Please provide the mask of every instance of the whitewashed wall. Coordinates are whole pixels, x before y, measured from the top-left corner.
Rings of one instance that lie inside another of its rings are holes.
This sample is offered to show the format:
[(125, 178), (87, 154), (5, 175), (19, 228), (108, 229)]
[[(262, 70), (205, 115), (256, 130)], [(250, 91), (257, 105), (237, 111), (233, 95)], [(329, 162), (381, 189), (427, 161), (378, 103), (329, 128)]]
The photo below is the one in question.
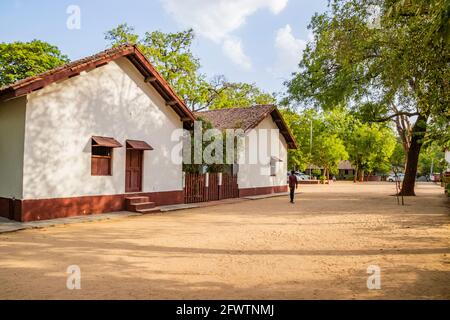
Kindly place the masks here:
[[(245, 163), (239, 165), (238, 179), (239, 189), (248, 188), (278, 186), (286, 185), (287, 161), (287, 144), (284, 137), (279, 133), (275, 139), (271, 139), (269, 132), (269, 137), (266, 141), (266, 148), (267, 152), (262, 152), (266, 158), (266, 164), (257, 163), (255, 164), (249, 164), (251, 153), (255, 152), (250, 150), (250, 137), (253, 133), (259, 135), (260, 130), (279, 129), (270, 116), (265, 119), (254, 129), (248, 133), (245, 139)], [(276, 164), (276, 176), (270, 176), (270, 156), (276, 156), (283, 161)], [(273, 154), (271, 146), (273, 144), (278, 144), (279, 148), (279, 154)]]
[[(154, 151), (144, 151), (143, 192), (173, 191), (182, 189), (182, 167), (172, 163), (170, 156), (173, 143), (169, 140), (174, 129), (182, 128), (182, 123), (171, 107), (166, 106), (165, 102), (152, 86), (143, 81), (143, 77), (127, 59), (121, 58), (107, 65), (62, 82), (53, 84), (29, 95), (26, 113), (24, 172), (24, 186), (23, 191), (25, 199), (36, 199), (93, 195), (106, 195), (125, 193), (125, 139), (144, 140), (154, 147)], [(114, 149), (113, 156), (112, 176), (91, 176), (91, 136), (113, 137), (124, 145), (122, 148)]]
[(4, 102), (0, 102), (0, 197), (22, 199), (22, 173), (24, 154), (25, 111), (26, 109), (26, 97), (22, 97)]

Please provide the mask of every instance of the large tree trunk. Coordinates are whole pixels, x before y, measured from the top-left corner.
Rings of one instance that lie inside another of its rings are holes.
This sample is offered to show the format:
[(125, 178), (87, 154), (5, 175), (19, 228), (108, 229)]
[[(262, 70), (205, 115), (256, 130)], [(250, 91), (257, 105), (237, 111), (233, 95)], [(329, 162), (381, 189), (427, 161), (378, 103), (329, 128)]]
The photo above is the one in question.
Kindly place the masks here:
[(407, 196), (415, 196), (415, 190), (414, 192), (418, 163), (419, 156), (427, 126), (427, 118), (421, 115), (419, 115), (415, 124), (413, 127), (410, 145), (407, 156), (407, 160), (404, 179), (400, 193), (400, 195)]

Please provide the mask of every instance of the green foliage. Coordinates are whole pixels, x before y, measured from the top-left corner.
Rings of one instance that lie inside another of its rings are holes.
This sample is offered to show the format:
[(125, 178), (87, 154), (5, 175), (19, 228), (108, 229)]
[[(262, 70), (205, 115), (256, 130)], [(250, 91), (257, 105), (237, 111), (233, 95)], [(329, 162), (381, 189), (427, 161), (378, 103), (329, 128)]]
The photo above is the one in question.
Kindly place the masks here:
[(124, 24), (119, 24), (117, 27), (110, 30), (105, 33), (105, 40), (107, 40), (112, 43), (114, 47), (124, 44), (138, 44), (139, 42), (139, 35), (135, 33), (134, 27), (130, 26), (126, 23)]
[[(195, 130), (190, 130), (190, 155), (191, 163), (183, 163), (183, 172), (196, 173), (202, 173), (203, 168), (208, 172), (227, 172), (230, 168), (230, 164), (226, 164), (229, 155), (232, 162), (236, 164), (238, 152), (238, 137), (234, 135), (230, 137), (234, 142), (234, 146), (232, 154), (228, 155), (227, 152), (227, 135), (226, 131), (223, 131), (217, 136), (212, 137), (209, 141), (202, 139), (201, 151), (203, 155), (206, 149), (217, 141), (222, 147), (219, 151), (220, 163), (204, 163), (204, 158), (202, 155), (202, 164), (195, 164), (195, 146), (194, 142), (195, 136)], [(203, 118), (197, 117), (202, 126), (201, 129), (203, 138), (206, 131), (214, 128), (210, 122)], [(214, 157), (217, 151), (215, 148), (211, 155)], [(184, 143), (184, 149), (187, 150), (187, 145)]]
[[(405, 195), (413, 195), (416, 163), (422, 144), (431, 139), (448, 141), (448, 125), (450, 118), (450, 88), (448, 79), (450, 78), (450, 46), (448, 45), (450, 0), (421, 1), (417, 0), (330, 0), (330, 12), (314, 15), (309, 28), (314, 32), (314, 41), (308, 44), (300, 65), (300, 71), (287, 83), (288, 95), (285, 100), (286, 104), (295, 105), (313, 105), (327, 111), (345, 105), (363, 122), (384, 122), (394, 120), (409, 160), (407, 174), (405, 178)], [(373, 11), (374, 4), (381, 8), (380, 24), (374, 27), (368, 23)], [(442, 119), (442, 125), (431, 131), (438, 119)], [(419, 120), (410, 127), (410, 121)], [(443, 127), (447, 130), (438, 130)]]
[[(288, 154), (288, 167), (303, 170), (307, 169), (309, 164), (313, 164), (324, 168), (329, 173), (336, 173), (339, 162), (347, 159), (348, 155), (345, 149), (343, 138), (345, 130), (345, 117), (340, 114), (338, 110), (322, 114), (310, 108), (299, 114), (289, 109), (282, 109), (281, 112), (287, 124), (295, 138), (299, 147), (297, 150), (290, 150)], [(312, 142), (311, 139), (311, 127), (312, 129)]]
[(448, 165), (445, 159), (445, 154), (441, 146), (434, 143), (423, 149), (419, 157), (418, 175), (423, 176), (429, 175), (431, 171), (431, 167), (433, 164), (433, 173), (440, 173), (445, 171)]
[(428, 139), (425, 143), (425, 145), (433, 144), (439, 145), (443, 148), (447, 148), (450, 149), (450, 110), (448, 114), (444, 114), (433, 116), (433, 120), (429, 126), (428, 131)]
[(117, 27), (105, 33), (105, 39), (109, 41), (113, 46), (117, 46), (126, 43), (136, 44), (146, 57), (164, 78), (182, 98), (188, 106), (194, 109), (196, 105), (203, 103), (206, 101), (209, 86), (204, 76), (199, 73), (200, 64), (198, 59), (192, 53), (191, 48), (194, 37), (194, 33), (192, 29), (173, 33), (164, 33), (160, 31), (146, 32), (142, 39), (134, 32), (134, 28), (126, 24), (122, 24)]
[(309, 120), (307, 114), (300, 115), (292, 110), (288, 109), (281, 109), (280, 111), (287, 125), (290, 129), (298, 145), (298, 148), (293, 150), (288, 150), (288, 169), (297, 169), (303, 171), (307, 168), (307, 166), (311, 161), (311, 157), (309, 153), (310, 147), (310, 140), (309, 142), (310, 132), (309, 134), (310, 126)]
[(211, 91), (211, 101), (208, 105), (209, 109), (220, 109), (229, 108), (246, 107), (254, 105), (275, 104), (276, 102), (274, 95), (261, 91), (255, 84), (241, 83), (230, 83), (222, 76), (215, 78), (211, 84), (210, 93)]
[(15, 82), (18, 80), (37, 75), (51, 69), (62, 65), (70, 61), (67, 56), (63, 55), (57, 47), (38, 40), (34, 40), (29, 42), (0, 43), (0, 86), (7, 85)]
[(319, 169), (313, 169), (312, 172), (313, 175), (317, 177), (325, 177), (322, 175), (322, 171)]
[[(377, 119), (384, 119), (397, 114), (422, 114), (425, 118), (448, 111), (449, 99), (448, 79), (450, 75), (449, 66), (446, 62), (449, 56), (448, 46), (442, 41), (423, 41), (423, 35), (433, 33), (434, 18), (449, 13), (448, 0), (434, 0), (422, 3), (422, 10), (403, 9), (397, 14), (389, 14), (394, 6), (398, 6), (406, 1), (396, 0), (375, 1), (369, 0), (333, 0), (331, 14), (314, 15), (310, 27), (315, 35), (315, 40), (308, 45), (300, 65), (301, 69), (288, 84), (289, 102), (312, 103), (325, 109), (329, 109), (341, 104), (356, 106), (357, 110), (372, 120)], [(380, 28), (373, 28), (367, 23), (371, 13), (371, 7), (374, 3), (380, 5), (382, 10)]]
[(321, 142), (315, 145), (312, 159), (313, 163), (319, 166), (324, 168), (327, 176), (331, 173), (332, 174), (337, 174), (339, 162), (348, 158), (348, 154), (344, 145), (344, 143), (336, 134), (332, 135), (325, 133), (316, 138)]
[(157, 70), (191, 109), (197, 111), (208, 108), (213, 109), (243, 107), (258, 104), (267, 104), (276, 102), (274, 96), (262, 91), (253, 84), (228, 82), (223, 76), (218, 76), (207, 82), (206, 76), (200, 73), (200, 60), (194, 56), (191, 49), (194, 38), (194, 33), (192, 29), (174, 33), (165, 33), (160, 31), (146, 32), (142, 38), (134, 32), (134, 28), (126, 24), (122, 24), (117, 27), (105, 33), (105, 38), (114, 46), (126, 43), (136, 44)]
[(403, 171), (405, 166), (406, 160), (406, 156), (405, 151), (403, 147), (400, 142), (396, 141), (398, 142), (396, 143), (392, 154), (390, 160), (391, 165), (396, 172), (398, 172)]
[(351, 161), (359, 171), (371, 173), (388, 173), (391, 169), (391, 157), (395, 149), (397, 142), (396, 138), (390, 128), (377, 124), (370, 124), (358, 123), (356, 122), (349, 140), (347, 142), (347, 148)]
[[(312, 109), (304, 110), (301, 114), (289, 109), (281, 110), (284, 118), (296, 139), (299, 146), (298, 150), (290, 150), (288, 155), (288, 167), (303, 170), (307, 169), (310, 163), (325, 169), (326, 174), (338, 174), (338, 165), (340, 161), (349, 159), (360, 172), (376, 173), (388, 173), (393, 165), (402, 166), (405, 158), (401, 146), (398, 142), (391, 128), (383, 124), (374, 123), (374, 124), (363, 123), (340, 107), (333, 110), (320, 113)], [(310, 137), (312, 123), (312, 146)], [(397, 153), (396, 158), (392, 158), (395, 150)]]

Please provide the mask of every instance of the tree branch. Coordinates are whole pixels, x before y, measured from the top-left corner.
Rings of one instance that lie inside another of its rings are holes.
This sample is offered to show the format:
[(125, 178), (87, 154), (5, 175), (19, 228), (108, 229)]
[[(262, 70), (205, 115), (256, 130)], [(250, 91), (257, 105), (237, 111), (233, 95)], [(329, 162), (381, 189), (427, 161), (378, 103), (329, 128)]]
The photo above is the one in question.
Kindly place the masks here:
[(385, 122), (390, 120), (396, 117), (403, 116), (411, 117), (414, 116), (418, 116), (421, 114), (418, 112), (399, 112), (382, 118), (374, 119), (372, 120), (375, 122)]

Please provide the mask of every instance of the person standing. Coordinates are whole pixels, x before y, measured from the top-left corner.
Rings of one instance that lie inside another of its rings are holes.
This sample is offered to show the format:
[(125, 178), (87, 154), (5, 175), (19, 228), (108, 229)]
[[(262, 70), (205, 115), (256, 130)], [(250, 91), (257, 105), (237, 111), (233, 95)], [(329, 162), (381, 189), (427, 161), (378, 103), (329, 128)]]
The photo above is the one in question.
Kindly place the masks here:
[(295, 175), (295, 171), (293, 170), (292, 169), (291, 174), (289, 177), (290, 198), (290, 202), (293, 203), (294, 203), (295, 190), (298, 188), (298, 183), (297, 178)]

